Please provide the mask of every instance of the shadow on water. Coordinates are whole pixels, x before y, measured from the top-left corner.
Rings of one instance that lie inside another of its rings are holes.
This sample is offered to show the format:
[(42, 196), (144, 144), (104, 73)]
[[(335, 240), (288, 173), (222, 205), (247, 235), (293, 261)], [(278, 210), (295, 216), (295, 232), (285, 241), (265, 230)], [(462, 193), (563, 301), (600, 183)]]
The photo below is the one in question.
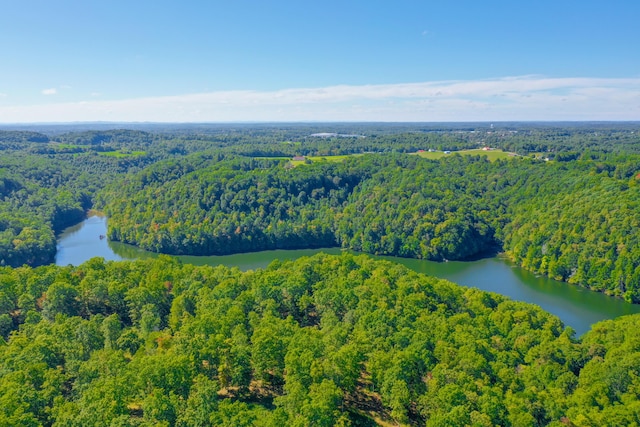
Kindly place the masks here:
[[(321, 252), (332, 254), (340, 254), (342, 251), (338, 248), (324, 248), (320, 249), (277, 250), (264, 251), (218, 256), (190, 256), (186, 255), (174, 256), (184, 263), (196, 265), (212, 265), (210, 266), (223, 265), (234, 266), (244, 271), (261, 268), (265, 268), (273, 261), (277, 259), (283, 260), (292, 259), (296, 259), (305, 256), (311, 256)], [(123, 259), (140, 259), (157, 258), (159, 254), (146, 251), (137, 247), (117, 242), (110, 242), (109, 245), (115, 254)]]
[[(516, 300), (532, 303), (557, 316), (567, 325), (572, 327), (578, 336), (586, 332), (593, 323), (627, 314), (640, 313), (640, 306), (572, 285), (535, 275), (514, 265), (504, 258), (495, 255), (468, 261), (435, 262), (406, 258), (383, 256), (371, 256), (377, 259), (383, 259), (404, 265), (412, 270), (452, 281), (459, 284), (501, 294)], [(160, 255), (129, 245), (100, 239), (100, 235), (106, 235), (106, 217), (92, 216), (81, 223), (69, 228), (59, 237), (56, 265), (78, 265), (93, 257), (102, 257), (106, 260), (141, 259), (154, 258)], [(338, 247), (329, 249), (278, 250), (219, 256), (177, 256), (182, 262), (198, 265), (221, 265), (235, 266), (243, 270), (264, 268), (275, 259), (294, 259), (323, 252), (333, 254), (343, 253)]]

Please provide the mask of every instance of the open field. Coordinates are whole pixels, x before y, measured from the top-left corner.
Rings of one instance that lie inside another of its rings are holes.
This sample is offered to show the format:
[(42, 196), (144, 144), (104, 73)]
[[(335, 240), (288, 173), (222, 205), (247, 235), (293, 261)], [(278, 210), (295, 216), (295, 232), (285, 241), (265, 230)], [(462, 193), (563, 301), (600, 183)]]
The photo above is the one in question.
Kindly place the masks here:
[[(410, 155), (417, 155), (424, 158), (433, 159), (438, 159), (455, 154), (466, 155), (477, 155), (486, 156), (491, 162), (500, 159), (506, 159), (514, 156), (515, 154), (496, 149), (496, 150), (485, 151), (481, 149), (473, 149), (469, 150), (453, 151), (449, 153), (445, 154), (446, 153), (441, 151), (435, 152), (426, 152), (428, 151), (414, 153), (410, 153)], [(351, 155), (319, 156), (307, 156), (306, 158), (314, 162), (326, 161), (335, 162), (340, 162), (351, 156), (361, 156), (364, 154), (353, 154)], [(306, 162), (303, 160), (292, 160), (291, 163), (293, 166), (297, 166)]]
[(291, 165), (295, 167), (300, 165), (304, 165), (307, 159), (313, 162), (320, 162), (324, 161), (333, 162), (341, 162), (349, 157), (354, 156), (362, 156), (362, 154), (353, 154), (349, 155), (339, 155), (317, 156), (305, 156), (305, 160), (294, 160), (290, 157), (284, 157), (280, 156), (276, 157), (254, 157), (254, 159), (284, 160), (288, 160)]
[[(315, 156), (309, 156), (305, 157), (312, 162), (321, 162), (325, 161), (332, 162), (341, 162), (349, 157), (356, 156), (362, 156), (362, 154), (351, 154), (351, 155)], [(291, 163), (294, 167), (300, 165), (305, 164), (305, 160), (291, 160)]]
[(120, 158), (129, 157), (133, 157), (145, 155), (147, 153), (144, 151), (126, 151), (124, 152), (120, 150), (116, 150), (118, 151), (100, 152), (98, 153), (99, 155), (111, 157), (116, 157)]
[(489, 161), (494, 161), (500, 159), (504, 159), (509, 158), (514, 156), (514, 154), (502, 151), (503, 150), (495, 150), (485, 151), (481, 149), (474, 149), (470, 150), (453, 151), (447, 154), (441, 151), (431, 152), (424, 151), (424, 152), (413, 153), (421, 157), (431, 159), (439, 159), (443, 157), (450, 156), (454, 154), (469, 155), (479, 155), (488, 157)]
[[(426, 151), (413, 153), (409, 153), (409, 155), (417, 155), (423, 158), (432, 159), (438, 159), (456, 154), (465, 155), (477, 155), (486, 156), (491, 162), (500, 159), (506, 159), (515, 156), (515, 154), (502, 151), (498, 149), (487, 151), (480, 149), (469, 150), (454, 151), (447, 153), (440, 151), (428, 152)], [(348, 155), (338, 155), (316, 156), (306, 156), (304, 160), (294, 160), (288, 157), (255, 157), (255, 159), (274, 159), (289, 160), (289, 163), (294, 167), (305, 164), (307, 159), (313, 162), (321, 162), (325, 161), (330, 162), (341, 162), (349, 157), (356, 156), (361, 156), (364, 154), (350, 154)]]

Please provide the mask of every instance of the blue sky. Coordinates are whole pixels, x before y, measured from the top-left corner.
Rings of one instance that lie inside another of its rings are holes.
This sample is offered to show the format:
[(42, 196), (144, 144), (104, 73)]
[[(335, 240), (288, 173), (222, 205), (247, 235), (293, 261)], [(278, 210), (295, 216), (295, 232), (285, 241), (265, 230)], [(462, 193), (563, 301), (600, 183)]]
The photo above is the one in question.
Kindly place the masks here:
[(0, 123), (82, 121), (173, 121), (178, 122), (285, 121), (640, 120), (640, 1), (632, 0), (589, 1), (565, 0), (527, 2), (505, 1), (288, 1), (119, 1), (2, 1), (0, 20)]

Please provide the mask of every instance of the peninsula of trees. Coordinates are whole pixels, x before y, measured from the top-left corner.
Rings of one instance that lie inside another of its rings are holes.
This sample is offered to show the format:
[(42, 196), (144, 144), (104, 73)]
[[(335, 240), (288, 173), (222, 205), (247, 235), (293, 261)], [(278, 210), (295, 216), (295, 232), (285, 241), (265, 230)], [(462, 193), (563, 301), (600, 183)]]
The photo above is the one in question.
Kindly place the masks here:
[(519, 157), (491, 162), (480, 156), (451, 156), (438, 160), (388, 153), (351, 157), (338, 163), (322, 162), (290, 168), (287, 162), (196, 155), (179, 160), (156, 164), (123, 182), (119, 181), (103, 193), (104, 208), (109, 217), (109, 237), (156, 252), (172, 254), (215, 255), (271, 249), (339, 246), (367, 253), (436, 260), (465, 259), (500, 249), (528, 270), (618, 296), (633, 302), (640, 302), (640, 218), (634, 213), (640, 211), (640, 192), (637, 163), (604, 161), (548, 162)]
[[(640, 262), (637, 219), (640, 171), (640, 126), (632, 123), (534, 124), (511, 123), (490, 127), (486, 124), (430, 125), (333, 124), (329, 133), (324, 125), (205, 125), (199, 126), (159, 125), (133, 130), (87, 130), (78, 125), (0, 131), (1, 162), (0, 173), (0, 264), (13, 266), (51, 263), (55, 254), (55, 233), (80, 219), (86, 210), (96, 206), (110, 214), (110, 237), (154, 251), (175, 254), (219, 254), (277, 248), (339, 246), (362, 252), (439, 260), (464, 259), (500, 249), (527, 270), (639, 302)], [(511, 160), (488, 161), (482, 157), (455, 154), (457, 150), (485, 147), (514, 151)], [(452, 152), (438, 160), (421, 159), (413, 154), (428, 150)], [(290, 159), (295, 156), (316, 156), (313, 164), (292, 168)]]

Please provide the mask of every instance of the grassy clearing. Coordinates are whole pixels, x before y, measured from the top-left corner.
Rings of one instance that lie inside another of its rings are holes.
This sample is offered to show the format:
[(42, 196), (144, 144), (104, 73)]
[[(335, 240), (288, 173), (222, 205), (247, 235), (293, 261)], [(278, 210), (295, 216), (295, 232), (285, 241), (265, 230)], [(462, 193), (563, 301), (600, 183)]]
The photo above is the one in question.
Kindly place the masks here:
[[(410, 153), (410, 155), (417, 155), (423, 158), (434, 159), (438, 159), (456, 154), (467, 155), (477, 155), (486, 156), (491, 162), (500, 159), (506, 159), (514, 156), (514, 154), (502, 151), (497, 149), (495, 150), (485, 151), (481, 149), (473, 149), (469, 150), (453, 151), (447, 154), (443, 151)], [(254, 159), (272, 159), (289, 160), (289, 164), (294, 167), (306, 164), (307, 159), (313, 163), (318, 162), (341, 162), (350, 157), (361, 156), (364, 154), (350, 154), (348, 155), (338, 155), (316, 156), (306, 156), (304, 160), (294, 160), (289, 157), (254, 157)]]
[(350, 155), (345, 155), (323, 156), (309, 156), (308, 159), (309, 159), (313, 162), (325, 161), (334, 162), (341, 162), (350, 157), (355, 156), (361, 156), (361, 154), (354, 154)]
[[(305, 158), (314, 163), (317, 162), (342, 162), (349, 157), (353, 157), (362, 156), (362, 154), (352, 154), (348, 155), (338, 155), (316, 156), (308, 156)], [(306, 160), (291, 160), (290, 162), (292, 166), (296, 167), (297, 166), (306, 164)]]
[(431, 159), (439, 159), (443, 157), (450, 156), (454, 154), (469, 155), (477, 155), (486, 156), (490, 161), (494, 161), (500, 159), (506, 159), (514, 156), (514, 154), (505, 152), (501, 150), (495, 150), (485, 151), (481, 149), (473, 149), (471, 150), (452, 151), (448, 154), (439, 151), (437, 152), (419, 152), (414, 154), (421, 157)]
[(118, 151), (103, 152), (99, 152), (98, 154), (103, 156), (112, 157), (122, 158), (129, 157), (135, 157), (144, 155), (147, 153), (144, 151), (127, 151), (123, 152), (122, 150), (116, 150)]
[(254, 159), (284, 160), (289, 160), (289, 164), (294, 167), (306, 164), (307, 160), (314, 162), (321, 162), (325, 161), (332, 162), (341, 162), (349, 157), (354, 156), (360, 156), (363, 154), (354, 154), (350, 155), (339, 155), (317, 156), (305, 156), (305, 160), (294, 160), (290, 157), (254, 157)]

